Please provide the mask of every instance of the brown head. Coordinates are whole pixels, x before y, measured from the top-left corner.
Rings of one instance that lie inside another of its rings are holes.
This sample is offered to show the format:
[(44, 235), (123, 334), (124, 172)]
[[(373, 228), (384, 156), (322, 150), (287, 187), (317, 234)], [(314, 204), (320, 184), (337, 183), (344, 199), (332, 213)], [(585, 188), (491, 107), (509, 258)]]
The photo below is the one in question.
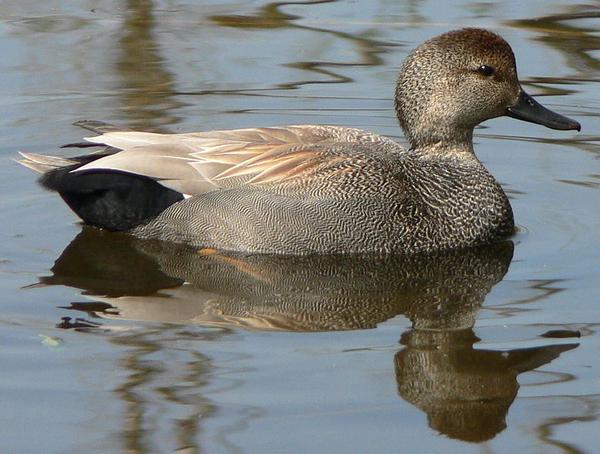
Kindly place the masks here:
[(411, 52), (402, 65), (396, 90), (396, 111), (404, 132), (414, 148), (438, 145), (453, 147), (471, 146), (473, 128), (483, 121), (504, 115), (544, 125), (554, 129), (580, 129), (579, 123), (544, 108), (523, 91), (518, 80), (514, 55), (508, 43), (498, 35), (483, 29), (467, 28), (442, 34), (423, 43)]

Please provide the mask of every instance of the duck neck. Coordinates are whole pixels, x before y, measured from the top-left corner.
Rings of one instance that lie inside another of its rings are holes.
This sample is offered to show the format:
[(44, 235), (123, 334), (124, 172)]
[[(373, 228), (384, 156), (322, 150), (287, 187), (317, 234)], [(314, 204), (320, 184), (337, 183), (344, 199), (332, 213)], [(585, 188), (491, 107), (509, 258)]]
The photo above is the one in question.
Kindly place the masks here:
[(411, 148), (416, 154), (434, 157), (446, 156), (449, 157), (458, 157), (466, 159), (476, 159), (473, 146), (473, 129), (459, 131), (454, 130), (445, 134), (441, 131), (437, 131), (432, 134), (424, 134), (421, 136), (411, 136)]

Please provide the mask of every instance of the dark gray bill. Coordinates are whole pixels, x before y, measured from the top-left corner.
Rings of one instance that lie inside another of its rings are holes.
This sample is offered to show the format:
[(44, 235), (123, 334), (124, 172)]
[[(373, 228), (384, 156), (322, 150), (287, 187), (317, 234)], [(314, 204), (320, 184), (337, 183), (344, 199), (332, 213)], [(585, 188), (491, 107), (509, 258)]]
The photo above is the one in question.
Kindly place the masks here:
[(562, 130), (581, 130), (580, 124), (576, 121), (556, 113), (544, 107), (525, 92), (521, 90), (518, 100), (514, 105), (507, 108), (507, 115), (514, 118), (546, 126), (553, 129)]

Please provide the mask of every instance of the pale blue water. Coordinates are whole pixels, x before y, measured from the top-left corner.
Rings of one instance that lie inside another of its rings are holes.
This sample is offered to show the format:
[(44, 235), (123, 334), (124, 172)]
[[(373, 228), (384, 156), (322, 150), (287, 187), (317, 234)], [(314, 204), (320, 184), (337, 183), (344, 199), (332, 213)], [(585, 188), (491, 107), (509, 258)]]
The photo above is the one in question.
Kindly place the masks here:
[[(589, 2), (349, 1), (279, 4), (261, 2), (127, 1), (8, 1), (0, 3), (0, 213), (0, 362), (0, 439), (5, 452), (384, 452), (596, 452), (600, 408), (599, 207), (600, 22), (598, 6)], [(393, 112), (392, 94), (398, 67), (409, 50), (426, 38), (462, 26), (482, 26), (501, 33), (513, 45), (523, 85), (547, 106), (582, 122), (582, 132), (560, 132), (509, 119), (491, 120), (476, 131), (477, 153), (510, 194), (520, 232), (513, 238), (514, 250), (493, 250), (432, 265), (381, 263), (264, 263), (191, 257), (188, 266), (174, 266), (170, 254), (92, 234), (78, 238), (66, 253), (62, 252), (82, 229), (58, 196), (42, 191), (31, 172), (11, 161), (18, 149), (59, 154), (58, 145), (79, 140), (83, 131), (69, 125), (79, 119), (98, 119), (136, 128), (176, 132), (280, 124), (321, 123), (360, 127), (403, 139)], [(54, 285), (26, 287), (41, 281)]]

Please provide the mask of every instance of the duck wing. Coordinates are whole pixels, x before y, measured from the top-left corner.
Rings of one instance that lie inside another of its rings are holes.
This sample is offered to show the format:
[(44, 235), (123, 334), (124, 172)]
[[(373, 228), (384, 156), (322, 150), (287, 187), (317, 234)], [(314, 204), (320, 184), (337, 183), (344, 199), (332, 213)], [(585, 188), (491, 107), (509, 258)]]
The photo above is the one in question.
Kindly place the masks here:
[(295, 126), (243, 129), (180, 134), (162, 134), (132, 131), (108, 131), (98, 136), (85, 138), (89, 142), (122, 150), (77, 168), (72, 172), (82, 172), (98, 170), (111, 170), (149, 177), (164, 186), (190, 196), (212, 191), (248, 185), (302, 185), (313, 179), (329, 179), (353, 173), (363, 167), (365, 158), (359, 153), (345, 153), (344, 143), (355, 145), (388, 142), (396, 143), (387, 138), (356, 129), (330, 126)]

